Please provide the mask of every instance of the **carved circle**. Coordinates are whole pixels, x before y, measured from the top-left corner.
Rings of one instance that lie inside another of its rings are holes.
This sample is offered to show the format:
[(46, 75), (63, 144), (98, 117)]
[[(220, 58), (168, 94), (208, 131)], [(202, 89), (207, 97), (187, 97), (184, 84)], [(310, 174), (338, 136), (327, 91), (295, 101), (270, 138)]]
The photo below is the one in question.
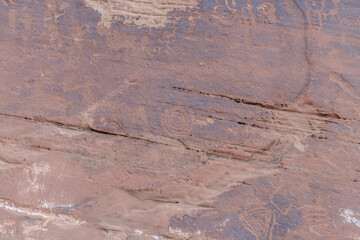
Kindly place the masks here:
[(165, 109), (162, 115), (162, 124), (165, 130), (169, 135), (174, 136), (187, 136), (192, 129), (193, 125), (193, 112), (189, 109), (184, 107), (180, 107), (176, 106), (178, 107), (173, 107)]

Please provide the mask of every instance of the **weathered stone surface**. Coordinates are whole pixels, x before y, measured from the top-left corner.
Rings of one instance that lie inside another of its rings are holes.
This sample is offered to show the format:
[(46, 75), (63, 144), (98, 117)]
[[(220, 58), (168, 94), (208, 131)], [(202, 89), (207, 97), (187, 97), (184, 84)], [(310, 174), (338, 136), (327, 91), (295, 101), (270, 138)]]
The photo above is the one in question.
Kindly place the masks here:
[(7, 239), (236, 239), (273, 240), (288, 239), (360, 239), (360, 141), (360, 3), (356, 0), (41, 0), (0, 0), (0, 182), (0, 239)]

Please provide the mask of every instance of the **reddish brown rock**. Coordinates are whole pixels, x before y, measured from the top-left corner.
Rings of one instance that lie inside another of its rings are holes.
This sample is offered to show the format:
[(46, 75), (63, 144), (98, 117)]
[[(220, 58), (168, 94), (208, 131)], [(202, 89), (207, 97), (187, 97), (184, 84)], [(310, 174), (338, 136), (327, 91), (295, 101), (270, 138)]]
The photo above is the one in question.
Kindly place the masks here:
[(284, 239), (329, 239), (350, 240), (360, 239), (360, 151), (359, 147), (360, 125), (360, 69), (360, 4), (354, 0), (146, 0), (141, 1), (123, 0), (0, 0), (0, 203), (0, 239), (95, 239), (197, 239), (279, 240)]

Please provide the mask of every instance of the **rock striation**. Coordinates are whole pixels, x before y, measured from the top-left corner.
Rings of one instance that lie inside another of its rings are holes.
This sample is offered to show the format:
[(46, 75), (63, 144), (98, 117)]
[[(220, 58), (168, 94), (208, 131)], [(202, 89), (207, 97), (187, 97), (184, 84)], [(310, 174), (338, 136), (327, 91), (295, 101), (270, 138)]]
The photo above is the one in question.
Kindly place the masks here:
[(360, 3), (356, 0), (78, 0), (0, 0), (0, 183), (0, 239), (48, 240), (73, 239), (112, 240), (185, 239), (206, 240), (210, 239), (249, 240), (316, 239), (360, 240)]

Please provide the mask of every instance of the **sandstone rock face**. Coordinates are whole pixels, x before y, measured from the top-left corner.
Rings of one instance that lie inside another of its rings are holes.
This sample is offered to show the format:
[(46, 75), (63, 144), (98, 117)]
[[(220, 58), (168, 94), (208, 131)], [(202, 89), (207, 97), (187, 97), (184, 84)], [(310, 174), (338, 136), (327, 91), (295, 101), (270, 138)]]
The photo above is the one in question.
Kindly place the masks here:
[(239, 240), (322, 239), (352, 240), (360, 238), (360, 1), (353, 0), (0, 0), (0, 182), (0, 239), (50, 240), (117, 239), (220, 239)]

